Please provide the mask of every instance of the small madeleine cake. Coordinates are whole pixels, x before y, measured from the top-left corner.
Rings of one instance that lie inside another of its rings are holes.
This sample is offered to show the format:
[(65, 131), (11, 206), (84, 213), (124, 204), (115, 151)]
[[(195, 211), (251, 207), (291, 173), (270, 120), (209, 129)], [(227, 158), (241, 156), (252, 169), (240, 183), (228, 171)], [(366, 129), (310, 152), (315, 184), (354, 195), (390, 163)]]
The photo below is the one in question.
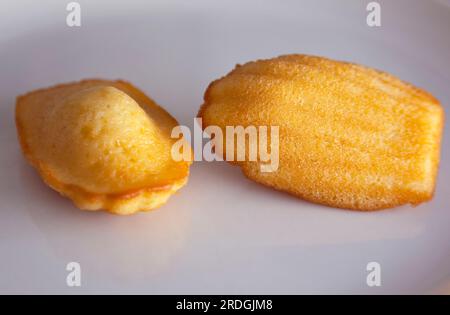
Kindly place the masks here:
[(80, 82), (64, 84), (34, 91), (18, 97), (16, 107), (16, 124), (22, 149), (29, 162), (36, 168), (43, 179), (50, 187), (73, 200), (79, 208), (89, 210), (104, 209), (117, 214), (126, 214), (153, 209), (165, 203), (169, 197), (186, 183), (189, 173), (190, 161), (175, 162), (171, 156), (171, 148), (175, 140), (170, 137), (172, 128), (178, 125), (177, 121), (168, 113), (131, 84), (123, 81), (93, 80), (86, 80)]
[(335, 207), (362, 210), (375, 210), (406, 204), (416, 205), (433, 197), (439, 160), (440, 144), (444, 113), (438, 101), (431, 95), (386, 73), (359, 65), (306, 55), (286, 55), (274, 59), (251, 62), (238, 66), (226, 76), (211, 83), (206, 91), (203, 104), (198, 115), (203, 121), (203, 127), (218, 126), (225, 132), (226, 126), (279, 126), (279, 167), (271, 172), (262, 172), (259, 161), (241, 161), (235, 162), (250, 179), (307, 200)]

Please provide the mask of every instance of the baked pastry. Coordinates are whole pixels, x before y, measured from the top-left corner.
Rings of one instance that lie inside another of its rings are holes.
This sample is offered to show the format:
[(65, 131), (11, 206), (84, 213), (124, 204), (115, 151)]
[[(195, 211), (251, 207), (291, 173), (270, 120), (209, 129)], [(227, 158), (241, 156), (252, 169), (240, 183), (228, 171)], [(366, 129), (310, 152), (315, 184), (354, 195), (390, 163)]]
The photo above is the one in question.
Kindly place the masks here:
[(177, 121), (168, 113), (131, 84), (123, 81), (93, 80), (87, 80), (79, 82), (64, 84), (34, 91), (18, 97), (16, 107), (16, 122), (19, 138), (25, 158), (36, 168), (43, 179), (48, 185), (65, 196), (69, 197), (80, 209), (93, 210), (104, 209), (117, 214), (129, 214), (142, 210), (150, 210), (163, 204), (173, 193), (186, 184), (191, 161), (174, 161), (171, 156), (171, 148), (175, 140), (170, 137), (172, 128), (178, 125)]
[(204, 102), (198, 114), (202, 119), (203, 128), (215, 125), (221, 128), (225, 137), (225, 126), (279, 126), (279, 166), (274, 172), (261, 172), (261, 161), (234, 161), (249, 179), (310, 201), (334, 207), (362, 210), (375, 210), (406, 204), (416, 205), (432, 198), (435, 186), (444, 113), (438, 101), (430, 94), (398, 79), (392, 75), (359, 65), (306, 55), (287, 55), (272, 59), (250, 62), (236, 68), (224, 77), (211, 83), (205, 93)]

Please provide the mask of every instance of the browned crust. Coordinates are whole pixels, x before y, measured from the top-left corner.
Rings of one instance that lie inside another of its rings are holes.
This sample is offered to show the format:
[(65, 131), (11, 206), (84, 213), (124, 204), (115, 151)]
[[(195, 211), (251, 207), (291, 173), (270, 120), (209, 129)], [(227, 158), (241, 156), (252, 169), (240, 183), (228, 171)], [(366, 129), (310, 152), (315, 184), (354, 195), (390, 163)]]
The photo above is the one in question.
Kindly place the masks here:
[[(325, 200), (312, 198), (304, 194), (297, 193), (280, 188), (275, 185), (260, 181), (257, 177), (253, 177), (249, 174), (242, 168), (242, 172), (246, 178), (264, 186), (274, 189), (282, 193), (286, 193), (297, 198), (310, 202), (333, 208), (363, 212), (371, 212), (389, 209), (392, 208), (407, 204), (410, 202), (408, 200), (400, 201), (396, 203), (386, 203), (378, 205), (370, 206), (359, 206), (357, 207), (351, 204), (347, 204), (331, 203)], [(426, 197), (422, 202), (426, 202), (432, 199), (434, 192), (430, 197)], [(411, 206), (416, 206), (421, 203), (413, 204)]]
[[(365, 212), (370, 211), (375, 211), (387, 209), (407, 204), (411, 204), (412, 206), (416, 206), (423, 202), (431, 200), (434, 196), (436, 188), (436, 179), (434, 184), (433, 191), (428, 195), (424, 195), (420, 202), (412, 203), (405, 198), (397, 200), (398, 202), (368, 205), (360, 205), (333, 203), (328, 202), (324, 199), (312, 198), (304, 194), (298, 193), (281, 188), (274, 184), (261, 181), (260, 178), (252, 176), (248, 169), (242, 167), (241, 163), (229, 162), (228, 163), (235, 166), (240, 166), (243, 174), (249, 179), (265, 186), (307, 201), (323, 205), (329, 207)], [(444, 121), (444, 112), (438, 100), (432, 94), (398, 78), (386, 72), (354, 63), (350, 62), (333, 60), (324, 57), (318, 57), (337, 64), (348, 64), (359, 68), (367, 72), (374, 72), (379, 75), (379, 78), (385, 82), (394, 83), (386, 79), (389, 78), (395, 80), (394, 84), (401, 84), (412, 90), (416, 94), (428, 99), (431, 103), (439, 107), (442, 113), (438, 128), (439, 130), (437, 149), (435, 156), (437, 161), (436, 170), (436, 174), (439, 167), (439, 149), (442, 136)], [(249, 63), (253, 63), (261, 61), (266, 61), (269, 59), (259, 59), (247, 63), (243, 65), (237, 64), (234, 69), (224, 76), (211, 82), (208, 86), (204, 94), (204, 101), (197, 114), (197, 118), (202, 118), (202, 126), (203, 130), (207, 127), (211, 125), (204, 117), (204, 112), (210, 104), (210, 97), (211, 91), (215, 84), (234, 73), (239, 68)], [(304, 56), (317, 58), (318, 56), (296, 54), (283, 55), (269, 60), (274, 60), (285, 57), (292, 56)]]

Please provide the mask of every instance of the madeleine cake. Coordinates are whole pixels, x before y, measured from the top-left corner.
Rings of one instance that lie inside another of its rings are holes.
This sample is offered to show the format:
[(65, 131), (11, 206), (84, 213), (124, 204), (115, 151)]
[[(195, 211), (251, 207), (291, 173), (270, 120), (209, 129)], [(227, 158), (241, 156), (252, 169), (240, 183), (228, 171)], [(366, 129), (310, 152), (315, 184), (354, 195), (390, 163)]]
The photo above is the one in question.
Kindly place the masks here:
[(126, 214), (153, 209), (165, 203), (169, 197), (187, 182), (191, 161), (174, 161), (171, 156), (171, 147), (175, 140), (170, 137), (172, 128), (178, 125), (177, 121), (168, 113), (131, 84), (123, 81), (93, 80), (87, 80), (79, 82), (64, 84), (34, 91), (18, 97), (16, 107), (16, 122), (18, 134), (24, 155), (37, 170), (46, 183), (61, 194), (70, 198), (80, 209), (93, 210), (103, 209), (118, 214)]
[(215, 125), (225, 130), (225, 126), (279, 126), (279, 168), (272, 172), (262, 172), (258, 161), (239, 161), (234, 163), (239, 165), (246, 176), (252, 180), (310, 201), (334, 207), (362, 210), (383, 209), (405, 204), (417, 205), (432, 198), (434, 192), (439, 159), (444, 112), (438, 101), (430, 94), (398, 79), (392, 75), (359, 65), (306, 55), (285, 55), (277, 58), (246, 63), (238, 66), (226, 76), (211, 83), (206, 91), (203, 104), (198, 115), (203, 120), (203, 128)]

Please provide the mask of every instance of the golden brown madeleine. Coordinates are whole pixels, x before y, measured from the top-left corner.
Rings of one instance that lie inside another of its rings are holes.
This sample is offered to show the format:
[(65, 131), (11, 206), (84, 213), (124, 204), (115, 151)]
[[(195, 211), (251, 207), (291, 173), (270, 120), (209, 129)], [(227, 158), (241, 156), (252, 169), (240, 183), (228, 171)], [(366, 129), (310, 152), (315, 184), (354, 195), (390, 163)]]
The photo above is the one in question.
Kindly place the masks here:
[(409, 203), (416, 205), (433, 197), (439, 160), (440, 144), (444, 113), (438, 101), (431, 95), (386, 73), (355, 64), (330, 60), (325, 58), (302, 55), (286, 55), (274, 59), (251, 62), (237, 67), (226, 76), (211, 83), (205, 94), (204, 102), (198, 114), (203, 120), (203, 128), (216, 124), (225, 132), (226, 125), (257, 126), (279, 126), (279, 168), (274, 172), (261, 172), (258, 162), (237, 162), (247, 177), (258, 182), (311, 201), (335, 207), (362, 210), (371, 210), (387, 208)]
[(175, 162), (171, 156), (171, 148), (175, 140), (170, 137), (171, 129), (178, 125), (177, 121), (168, 113), (131, 84), (123, 81), (93, 80), (87, 80), (79, 82), (64, 84), (31, 92), (18, 98), (16, 108), (16, 124), (22, 149), (27, 159), (38, 171), (45, 182), (54, 189), (73, 200), (76, 205), (82, 209), (91, 210), (105, 209), (116, 214), (130, 214), (137, 211), (150, 210), (163, 204), (170, 196), (187, 182), (191, 161)]

